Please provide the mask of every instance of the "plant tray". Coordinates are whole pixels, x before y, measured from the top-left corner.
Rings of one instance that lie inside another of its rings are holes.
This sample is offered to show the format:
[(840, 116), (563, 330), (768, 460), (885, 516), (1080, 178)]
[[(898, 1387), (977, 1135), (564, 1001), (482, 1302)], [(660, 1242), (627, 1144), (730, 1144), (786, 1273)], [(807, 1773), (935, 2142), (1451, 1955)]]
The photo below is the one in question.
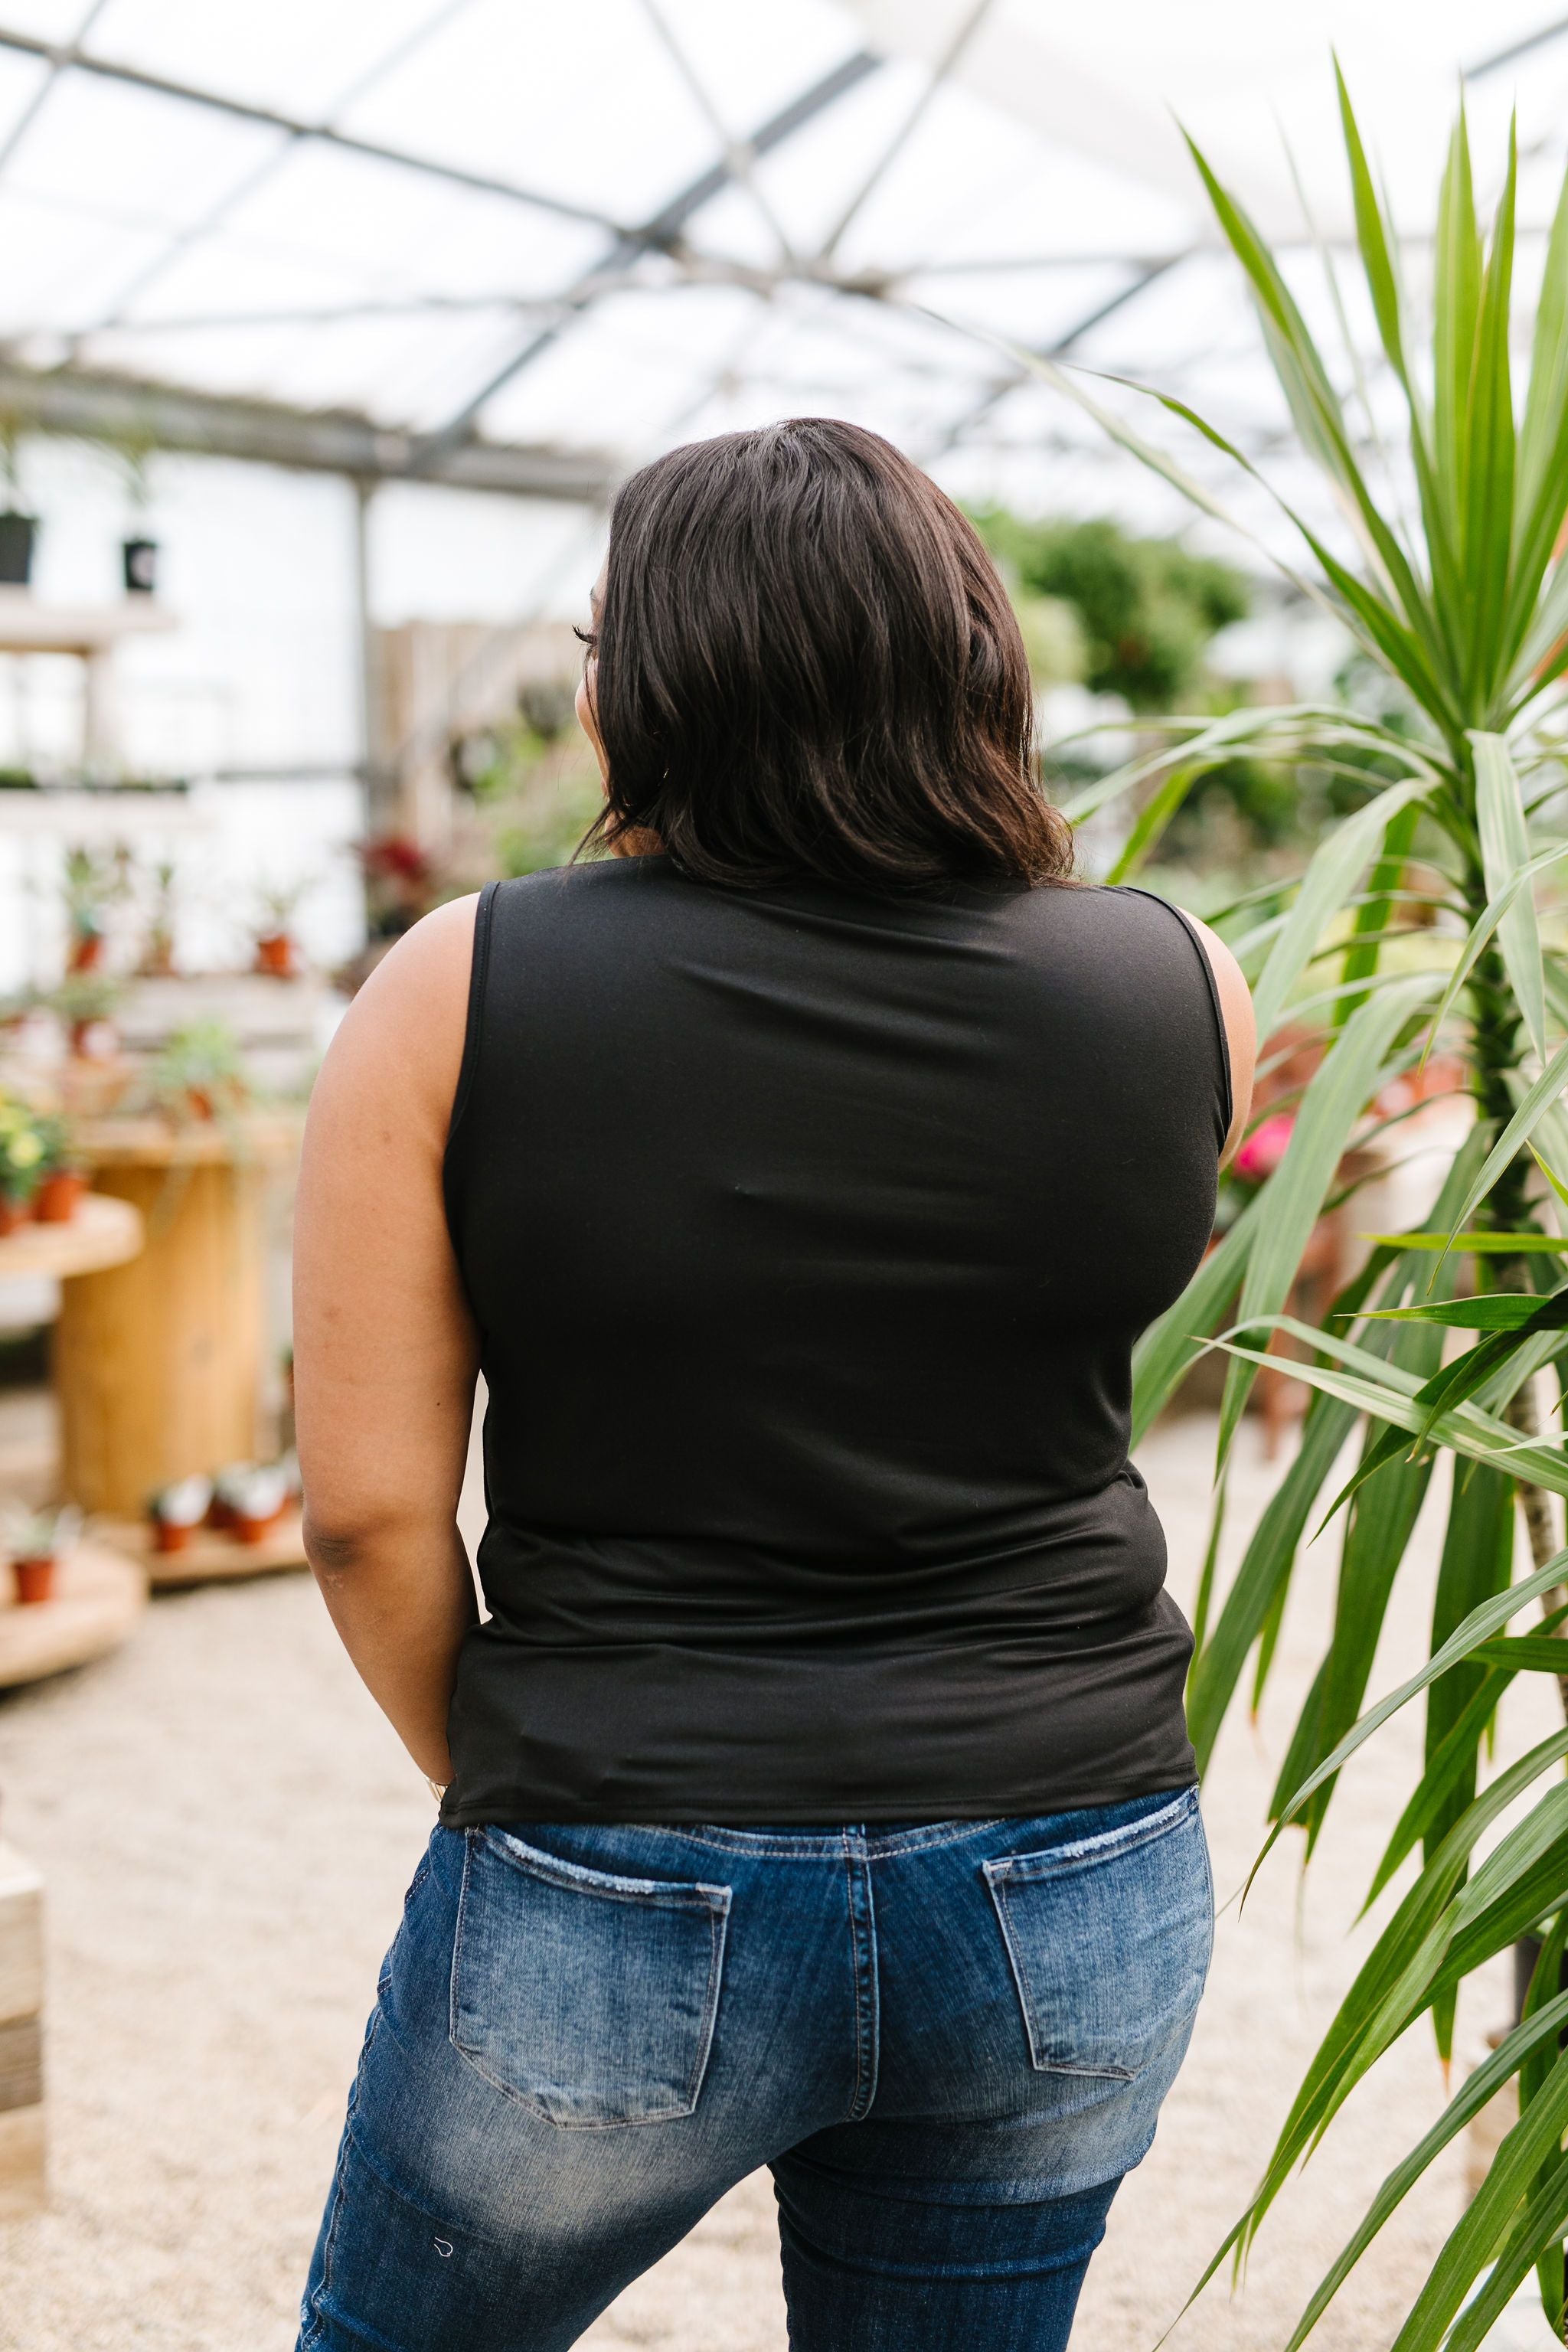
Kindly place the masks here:
[(59, 1561), (55, 1599), (25, 1606), (15, 1602), (9, 1570), (0, 1567), (0, 1688), (23, 1685), (86, 1663), (116, 1649), (128, 1636), (147, 1602), (147, 1580), (141, 1567), (103, 1544), (89, 1540), (78, 1544)]
[(195, 1530), (185, 1549), (166, 1554), (153, 1549), (152, 1529), (145, 1521), (104, 1518), (93, 1522), (93, 1536), (135, 1564), (154, 1590), (174, 1589), (306, 1567), (300, 1513), (294, 1509), (285, 1515), (259, 1544), (243, 1543), (226, 1532), (202, 1528)]

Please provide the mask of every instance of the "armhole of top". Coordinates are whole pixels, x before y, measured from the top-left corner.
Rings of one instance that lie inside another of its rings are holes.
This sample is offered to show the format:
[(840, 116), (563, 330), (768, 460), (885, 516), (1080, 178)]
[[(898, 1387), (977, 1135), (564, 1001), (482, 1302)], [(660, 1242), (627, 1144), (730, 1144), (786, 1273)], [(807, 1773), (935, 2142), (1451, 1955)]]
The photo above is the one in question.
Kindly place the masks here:
[(500, 883), (492, 882), (483, 887), (476, 910), (463, 1053), (452, 1104), (443, 1162), (443, 1183), (450, 1222), (455, 1148), (472, 1097), (482, 1039), (483, 1016), (494, 898)]
[(1202, 940), (1191, 919), (1179, 908), (1152, 892), (1133, 885), (1123, 884), (1116, 887), (1147, 899), (1160, 907), (1175, 919), (1191, 943), (1203, 973), (1215, 1028), (1222, 1077), (1222, 1117), (1220, 1146), (1222, 1152), (1235, 1116), (1234, 1084), (1228, 1036), (1215, 974)]

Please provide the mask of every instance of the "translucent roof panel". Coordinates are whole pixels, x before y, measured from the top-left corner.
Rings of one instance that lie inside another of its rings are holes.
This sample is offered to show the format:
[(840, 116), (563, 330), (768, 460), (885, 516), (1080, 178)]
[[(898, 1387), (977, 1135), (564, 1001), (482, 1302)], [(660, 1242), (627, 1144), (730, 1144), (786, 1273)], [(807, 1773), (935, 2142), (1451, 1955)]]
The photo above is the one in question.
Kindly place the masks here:
[(1020, 379), (1012, 344), (1176, 386), (1251, 449), (1276, 447), (1284, 421), (1235, 268), (1217, 249), (1181, 132), (1185, 125), (1278, 240), (1309, 313), (1331, 325), (1301, 205), (1331, 240), (1350, 226), (1330, 60), (1338, 48), (1404, 227), (1427, 231), (1458, 76), (1467, 80), (1482, 195), (1494, 190), (1513, 104), (1522, 146), (1521, 282), (1528, 287), (1568, 142), (1568, 33), (1544, 0), (1310, 0), (1284, 11), (1245, 0), (1108, 0), (1079, 11), (1037, 0), (269, 0), (266, 9), (214, 8), (210, 0), (0, 0), (0, 340), (14, 362), (359, 414), (440, 450), (470, 436), (635, 462), (672, 439), (812, 407), (863, 418), (963, 483), (1001, 495), (1102, 499), (1109, 452), (1060, 397)]

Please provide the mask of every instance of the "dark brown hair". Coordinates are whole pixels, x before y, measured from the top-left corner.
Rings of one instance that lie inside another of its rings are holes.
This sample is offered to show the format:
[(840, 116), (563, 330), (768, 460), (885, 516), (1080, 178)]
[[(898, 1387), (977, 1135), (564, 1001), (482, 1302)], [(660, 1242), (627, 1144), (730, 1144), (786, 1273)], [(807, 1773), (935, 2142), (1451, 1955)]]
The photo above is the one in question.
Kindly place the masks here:
[(689, 877), (731, 887), (805, 876), (880, 891), (924, 887), (954, 877), (1066, 878), (1072, 862), (1069, 827), (1047, 801), (1033, 773), (1031, 684), (1020, 633), (1002, 583), (972, 526), (946, 496), (886, 439), (846, 422), (808, 417), (680, 446), (630, 477), (614, 502), (605, 596), (595, 635), (595, 709), (609, 769), (606, 807), (589, 842), (649, 830)]

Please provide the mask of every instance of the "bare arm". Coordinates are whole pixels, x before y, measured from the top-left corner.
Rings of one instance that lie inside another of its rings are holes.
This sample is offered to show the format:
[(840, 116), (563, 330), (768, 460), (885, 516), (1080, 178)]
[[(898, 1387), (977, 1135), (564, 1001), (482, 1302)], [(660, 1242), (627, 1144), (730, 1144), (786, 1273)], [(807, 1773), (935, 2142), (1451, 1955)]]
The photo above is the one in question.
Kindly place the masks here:
[(479, 1347), (445, 1223), (440, 1173), (463, 1045), (476, 901), (469, 898), (437, 910), (397, 944), (353, 1002), (329, 1050), (310, 1105), (298, 1197), (294, 1266), (295, 1379), (307, 1553), (334, 1623), (356, 1667), (423, 1773), (443, 1786), (452, 1777), (445, 1727), (459, 1644), (476, 1612), (472, 1580), (455, 1521), (472, 1417)]
[(1220, 1167), (1228, 1165), (1243, 1139), (1249, 1113), (1254, 1080), (1257, 1040), (1253, 1006), (1247, 982), (1231, 951), (1207, 926), (1189, 916), (1199, 937), (1214, 974), (1227, 1040), (1232, 1080), (1233, 1117), (1221, 1156)]

